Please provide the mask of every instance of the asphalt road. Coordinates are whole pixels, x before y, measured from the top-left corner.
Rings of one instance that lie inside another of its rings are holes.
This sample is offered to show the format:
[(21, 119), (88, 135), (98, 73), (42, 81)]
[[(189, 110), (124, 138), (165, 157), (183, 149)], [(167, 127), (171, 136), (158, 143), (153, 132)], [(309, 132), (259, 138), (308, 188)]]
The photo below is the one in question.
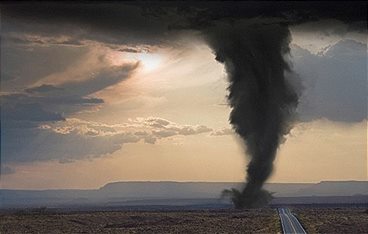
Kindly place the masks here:
[(285, 234), (295, 233), (302, 234), (306, 234), (306, 232), (296, 217), (291, 213), (289, 209), (285, 208), (279, 208), (278, 211), (281, 221), (283, 232)]

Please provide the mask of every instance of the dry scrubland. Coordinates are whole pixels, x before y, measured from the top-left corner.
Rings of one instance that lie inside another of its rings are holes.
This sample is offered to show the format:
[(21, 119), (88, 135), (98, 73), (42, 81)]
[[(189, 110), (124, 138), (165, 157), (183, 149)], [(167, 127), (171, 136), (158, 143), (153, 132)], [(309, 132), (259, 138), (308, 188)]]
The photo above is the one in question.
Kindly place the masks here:
[(368, 213), (366, 213), (366, 209), (342, 208), (317, 208), (313, 209), (312, 208), (308, 209), (293, 209), (293, 213), (295, 213), (300, 221), (303, 225), (308, 233), (368, 233)]
[(162, 212), (156, 211), (148, 212), (140, 211), (98, 212), (66, 213), (50, 214), (52, 213), (36, 214), (17, 213), (15, 214), (0, 214), (0, 233), (143, 233), (243, 233), (279, 233), (281, 229), (277, 213), (271, 209), (257, 209), (238, 211), (231, 210), (217, 211), (166, 211)]
[[(23, 211), (12, 213), (0, 213), (0, 233), (258, 233), (281, 233), (281, 227), (276, 210), (268, 209), (255, 209), (238, 211), (234, 210), (198, 211), (124, 211), (51, 213), (46, 211), (38, 212)], [(306, 208), (304, 209), (292, 209), (307, 231), (309, 233), (368, 233), (368, 213), (365, 213), (365, 209), (341, 208)]]

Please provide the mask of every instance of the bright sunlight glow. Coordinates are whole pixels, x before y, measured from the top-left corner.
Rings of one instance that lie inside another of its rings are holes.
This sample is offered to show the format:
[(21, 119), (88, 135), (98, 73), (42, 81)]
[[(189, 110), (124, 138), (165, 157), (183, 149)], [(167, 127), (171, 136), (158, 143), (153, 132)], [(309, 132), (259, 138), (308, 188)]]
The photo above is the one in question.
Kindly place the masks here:
[(121, 53), (115, 54), (115, 53), (109, 58), (111, 58), (111, 62), (115, 65), (120, 65), (127, 62), (140, 62), (141, 69), (145, 72), (150, 72), (158, 68), (162, 61), (162, 56), (158, 54), (148, 53), (143, 53)]
[(151, 71), (157, 69), (160, 64), (162, 59), (158, 54), (142, 53), (137, 53), (136, 56), (137, 60), (139, 60), (140, 61), (142, 66), (143, 66), (143, 69), (147, 71)]

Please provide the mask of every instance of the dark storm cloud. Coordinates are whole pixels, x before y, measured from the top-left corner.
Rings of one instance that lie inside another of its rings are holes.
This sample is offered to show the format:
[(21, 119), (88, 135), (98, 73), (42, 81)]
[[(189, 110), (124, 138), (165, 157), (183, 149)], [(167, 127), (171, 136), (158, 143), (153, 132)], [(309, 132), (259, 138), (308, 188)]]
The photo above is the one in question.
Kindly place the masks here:
[(1, 137), (2, 145), (1, 151), (2, 159), (2, 163), (17, 162), (31, 162), (40, 161), (59, 160), (63, 162), (66, 160), (72, 161), (77, 160), (100, 157), (106, 154), (110, 154), (118, 150), (126, 143), (133, 143), (139, 141), (140, 138), (130, 133), (122, 133), (106, 135), (96, 135), (85, 133), (81, 133), (76, 130), (66, 131), (57, 131), (57, 129), (35, 127), (26, 129), (14, 128), (8, 128), (2, 129), (2, 135), (7, 137)]
[[(106, 154), (112, 153), (121, 148), (122, 144), (136, 142), (140, 139), (132, 134), (124, 133), (105, 135), (96, 135), (91, 131), (82, 134), (78, 131), (60, 131), (50, 128), (43, 128), (44, 124), (49, 124), (61, 122), (65, 122), (67, 117), (71, 114), (95, 107), (100, 105), (104, 102), (101, 98), (88, 97), (91, 95), (110, 86), (114, 85), (130, 77), (139, 64), (128, 64), (126, 65), (109, 67), (101, 69), (94, 74), (81, 80), (71, 80), (55, 85), (48, 84), (27, 88), (23, 92), (16, 94), (5, 94), (1, 96), (1, 157), (2, 163), (15, 162), (26, 162), (52, 160), (59, 160), (63, 162), (96, 157)], [(153, 141), (147, 137), (147, 141)]]
[(35, 87), (25, 89), (26, 92), (31, 93), (44, 93), (57, 91), (61, 91), (62, 89), (63, 88), (56, 87), (52, 85), (43, 84), (43, 85)]
[(53, 112), (47, 111), (41, 105), (41, 104), (37, 102), (33, 103), (13, 103), (5, 101), (2, 106), (2, 115), (1, 115), (3, 126), (7, 124), (7, 121), (29, 121), (33, 122), (54, 121), (60, 121), (65, 120), (62, 114)]
[(360, 2), (167, 2), (161, 1), (159, 2), (91, 3), (77, 3), (69, 4), (53, 2), (49, 3), (35, 2), (30, 3), (2, 4), (3, 22), (3, 30), (5, 34), (11, 32), (36, 33), (46, 36), (53, 36), (72, 35), (74, 39), (69, 39), (74, 43), (81, 40), (92, 40), (115, 44), (158, 44), (168, 41), (173, 36), (172, 31), (176, 29), (202, 29), (212, 25), (217, 20), (234, 20), (259, 17), (274, 18), (279, 22), (287, 24), (294, 24), (328, 18), (338, 19), (347, 22), (355, 22), (354, 26), (359, 28), (365, 25), (355, 23), (366, 20), (366, 2)]
[(291, 52), (293, 57), (294, 67), (295, 71), (300, 75), (303, 81), (304, 90), (297, 110), (302, 121), (309, 121), (320, 118), (326, 118), (330, 120), (344, 122), (359, 122), (367, 118), (367, 45), (351, 40), (342, 40), (337, 43), (318, 55), (312, 54), (308, 51), (293, 44)]
[(56, 85), (51, 85), (45, 84), (38, 86), (25, 89), (25, 93), (4, 95), (1, 96), (2, 100), (1, 104), (2, 110), (2, 125), (6, 127), (7, 123), (13, 125), (13, 121), (28, 121), (32, 122), (53, 121), (59, 121), (64, 120), (64, 115), (68, 115), (99, 104), (103, 103), (102, 99), (90, 97), (87, 96), (127, 79), (139, 64), (132, 64), (130, 65), (117, 66), (103, 69), (87, 78), (79, 81), (69, 81)]
[(102, 4), (84, 4), (46, 3), (21, 3), (17, 4), (2, 4), (2, 12), (7, 12), (3, 15), (5, 23), (2, 28), (5, 33), (12, 32), (20, 32), (32, 34), (36, 33), (42, 36), (56, 36), (72, 35), (74, 40), (91, 40), (114, 44), (156, 44), (160, 42), (167, 31), (167, 27), (168, 23), (154, 17), (144, 16), (145, 12), (143, 8), (125, 4), (112, 4), (108, 3)]
[[(102, 99), (85, 96), (105, 88), (127, 78), (134, 67), (120, 67), (117, 71), (103, 72), (97, 74), (96, 79), (88, 80), (77, 82), (67, 82), (58, 86), (48, 85), (43, 85), (36, 87), (26, 89), (24, 93), (3, 95), (1, 97), (1, 157), (2, 163), (17, 162), (27, 162), (51, 160), (59, 160), (63, 161), (99, 157), (100, 155), (112, 153), (121, 148), (121, 144), (135, 142), (140, 140), (133, 135), (121, 133), (109, 136), (94, 136), (90, 134), (81, 134), (77, 131), (63, 132), (58, 132), (50, 128), (41, 128), (45, 124), (61, 122), (65, 122), (65, 117), (73, 113), (99, 105), (103, 103)], [(103, 83), (99, 79), (107, 79)], [(72, 90), (68, 88), (74, 83)], [(91, 85), (94, 81), (97, 85)]]
[(124, 49), (120, 49), (118, 50), (122, 52), (133, 53), (138, 53), (142, 52), (138, 49), (132, 48), (125, 48)]
[(1, 40), (1, 73), (2, 91), (10, 91), (12, 92), (21, 90), (49, 75), (62, 72), (74, 65), (85, 56), (88, 50), (86, 48), (78, 47), (62, 47), (58, 46), (36, 47), (26, 47), (19, 45), (10, 44), (7, 40), (2, 37)]
[(86, 44), (76, 39), (67, 38), (47, 37), (32, 37), (17, 33), (18, 34), (12, 35), (5, 35), (2, 40), (6, 40), (9, 44), (15, 44), (29, 46), (29, 45), (50, 46), (48, 45), (73, 46), (82, 46)]

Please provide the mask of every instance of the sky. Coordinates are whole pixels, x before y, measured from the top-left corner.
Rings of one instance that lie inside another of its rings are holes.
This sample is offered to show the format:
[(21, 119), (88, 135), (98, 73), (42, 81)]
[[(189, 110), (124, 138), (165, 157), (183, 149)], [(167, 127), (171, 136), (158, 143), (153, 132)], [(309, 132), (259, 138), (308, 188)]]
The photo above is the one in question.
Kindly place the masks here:
[[(37, 4), (33, 10), (23, 11), (27, 5), (1, 5), (1, 188), (38, 189), (63, 188), (97, 188), (114, 181), (244, 181), (245, 169), (249, 158), (240, 138), (229, 123), (230, 107), (227, 100), (229, 82), (225, 66), (216, 60), (216, 56), (198, 27), (206, 27), (207, 22), (213, 20), (197, 15), (203, 15), (203, 6), (193, 9), (170, 6), (147, 8), (138, 5), (120, 4), (115, 7), (108, 5), (49, 5), (57, 9), (51, 14), (47, 9), (48, 4)], [(367, 30), (360, 18), (348, 20), (330, 15), (314, 20), (290, 21), (290, 53), (287, 57), (293, 72), (288, 75), (300, 94), (299, 103), (296, 111), (297, 121), (278, 150), (270, 182), (318, 182), (324, 180), (367, 180)], [(246, 11), (239, 15), (228, 9), (235, 20), (260, 20)], [(278, 15), (270, 14), (271, 22), (284, 22)], [(216, 9), (209, 12), (218, 13)]]

